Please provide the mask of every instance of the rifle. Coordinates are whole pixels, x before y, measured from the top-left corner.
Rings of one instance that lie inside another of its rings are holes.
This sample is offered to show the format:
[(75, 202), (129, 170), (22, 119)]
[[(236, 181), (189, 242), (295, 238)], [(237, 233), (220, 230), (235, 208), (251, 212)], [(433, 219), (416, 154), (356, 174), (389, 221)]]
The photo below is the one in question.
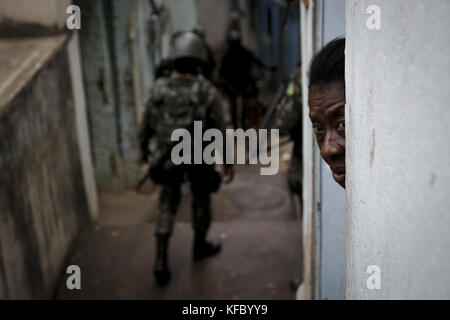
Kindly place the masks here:
[(264, 116), (264, 117), (259, 127), (259, 129), (267, 129), (271, 128), (274, 114), (276, 110), (276, 108), (279, 102), (283, 96), (286, 90), (288, 83), (289, 82), (285, 82), (281, 85), (280, 85), (273, 99), (272, 100), (270, 105)]
[[(288, 81), (284, 81), (279, 87), (273, 99), (272, 100), (270, 105), (264, 116), (264, 117), (258, 129), (270, 129), (272, 126), (273, 119), (276, 112), (276, 108), (279, 102), (284, 95), (286, 91), (287, 87), (289, 83)], [(257, 153), (260, 148), (266, 148), (267, 150), (271, 150), (271, 148), (276, 146), (269, 145), (271, 146), (264, 145), (266, 146), (264, 146), (260, 145), (258, 140), (258, 147), (256, 150)], [(280, 143), (278, 146), (280, 147), (288, 142), (283, 142), (285, 143)], [(255, 154), (249, 154), (249, 158), (251, 158), (255, 156)], [(258, 138), (259, 140), (259, 135)]]
[(146, 181), (146, 180), (150, 178), (150, 170), (148, 170), (146, 174), (142, 177), (141, 177), (136, 186), (136, 191), (139, 192), (141, 188), (144, 184)]

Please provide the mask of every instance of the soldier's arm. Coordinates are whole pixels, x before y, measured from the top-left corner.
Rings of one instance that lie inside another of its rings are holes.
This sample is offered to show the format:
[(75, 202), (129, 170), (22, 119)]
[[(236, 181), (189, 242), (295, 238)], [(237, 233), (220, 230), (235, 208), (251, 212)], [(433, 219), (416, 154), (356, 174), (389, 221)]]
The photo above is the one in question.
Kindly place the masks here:
[(225, 119), (223, 99), (221, 95), (217, 89), (212, 86), (209, 90), (209, 96), (208, 94), (210, 112), (209, 113), (209, 119), (211, 122), (211, 126), (220, 130), (224, 135), (226, 128), (226, 123)]
[(225, 111), (222, 97), (217, 89), (211, 87), (209, 95), (211, 103), (210, 106), (210, 114), (209, 116), (212, 126), (220, 130), (222, 134), (223, 138), (223, 154), (222, 154), (224, 166), (224, 182), (228, 183), (232, 181), (234, 177), (234, 172), (233, 165), (225, 164), (227, 146), (226, 131)]
[(148, 147), (148, 145), (149, 141), (153, 134), (152, 123), (152, 115), (153, 103), (151, 99), (149, 99), (146, 105), (146, 108), (144, 114), (143, 119), (140, 130), (139, 131), (139, 139), (141, 154), (141, 159), (144, 163), (145, 162), (149, 152)]

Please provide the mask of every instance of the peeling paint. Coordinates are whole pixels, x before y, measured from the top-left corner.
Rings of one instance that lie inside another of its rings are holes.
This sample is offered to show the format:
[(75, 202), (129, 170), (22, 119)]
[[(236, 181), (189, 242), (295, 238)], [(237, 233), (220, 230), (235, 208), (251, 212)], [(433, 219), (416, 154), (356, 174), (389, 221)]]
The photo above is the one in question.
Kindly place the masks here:
[(8, 138), (0, 140), (0, 197), (0, 292), (0, 299), (42, 299), (51, 298), (68, 250), (78, 230), (88, 220), (88, 211), (83, 182), (75, 124), (74, 104), (72, 100), (71, 82), (67, 54), (64, 46), (46, 48), (53, 54), (43, 54), (42, 58), (51, 56), (50, 60), (34, 75), (8, 104), (0, 116), (0, 136)]

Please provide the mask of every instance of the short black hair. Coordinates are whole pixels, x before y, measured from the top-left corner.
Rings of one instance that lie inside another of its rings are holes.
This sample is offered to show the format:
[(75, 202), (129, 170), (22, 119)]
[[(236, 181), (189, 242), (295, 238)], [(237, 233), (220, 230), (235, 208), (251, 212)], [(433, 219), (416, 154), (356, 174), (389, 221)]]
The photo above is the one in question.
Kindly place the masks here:
[(309, 82), (309, 88), (316, 85), (327, 84), (337, 81), (345, 84), (345, 38), (336, 38), (323, 47), (313, 58), (308, 72)]

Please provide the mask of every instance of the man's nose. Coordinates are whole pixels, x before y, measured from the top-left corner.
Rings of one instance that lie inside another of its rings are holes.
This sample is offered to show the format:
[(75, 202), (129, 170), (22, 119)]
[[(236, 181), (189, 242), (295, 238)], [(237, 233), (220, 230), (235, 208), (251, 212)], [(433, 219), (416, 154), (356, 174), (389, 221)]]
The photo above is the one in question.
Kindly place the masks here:
[(320, 153), (322, 157), (325, 161), (329, 163), (331, 161), (336, 160), (337, 157), (342, 153), (344, 149), (343, 147), (344, 147), (340, 142), (340, 138), (338, 134), (333, 132), (331, 132), (326, 134), (324, 141), (320, 150)]

